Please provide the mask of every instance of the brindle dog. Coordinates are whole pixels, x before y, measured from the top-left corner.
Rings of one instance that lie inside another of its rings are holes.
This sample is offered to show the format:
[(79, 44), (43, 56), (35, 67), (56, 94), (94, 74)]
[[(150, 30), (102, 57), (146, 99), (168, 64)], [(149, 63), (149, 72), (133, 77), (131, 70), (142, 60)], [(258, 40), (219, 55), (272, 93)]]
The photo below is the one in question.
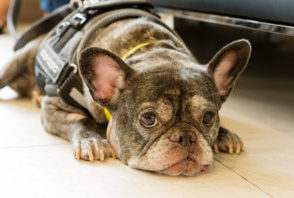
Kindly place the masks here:
[[(243, 143), (237, 135), (225, 129), (220, 126), (219, 111), (223, 103), (229, 95), (236, 81), (246, 66), (251, 52), (250, 43), (244, 39), (235, 41), (227, 45), (218, 52), (207, 65), (200, 65), (182, 41), (165, 28), (151, 21), (142, 18), (120, 20), (109, 25), (94, 34), (89, 45), (78, 56), (77, 64), (79, 69), (79, 74), (83, 82), (85, 96), (90, 117), (81, 110), (67, 104), (59, 97), (43, 96), (41, 104), (41, 116), (42, 124), (46, 132), (62, 137), (72, 143), (74, 156), (78, 159), (91, 160), (103, 160), (107, 157), (116, 156), (124, 163), (131, 167), (175, 176), (180, 175), (191, 176), (207, 169), (213, 160), (213, 153), (212, 148), (217, 152), (222, 151), (232, 153), (240, 153), (243, 149)], [(0, 88), (10, 86), (22, 96), (28, 96), (34, 88), (34, 65), (36, 54), (43, 38), (39, 38), (18, 51), (1, 71), (0, 80)], [(120, 58), (136, 46), (146, 42), (150, 42), (129, 55), (124, 61)], [(103, 107), (107, 108), (112, 117), (107, 129), (107, 136), (105, 126), (107, 122)]]

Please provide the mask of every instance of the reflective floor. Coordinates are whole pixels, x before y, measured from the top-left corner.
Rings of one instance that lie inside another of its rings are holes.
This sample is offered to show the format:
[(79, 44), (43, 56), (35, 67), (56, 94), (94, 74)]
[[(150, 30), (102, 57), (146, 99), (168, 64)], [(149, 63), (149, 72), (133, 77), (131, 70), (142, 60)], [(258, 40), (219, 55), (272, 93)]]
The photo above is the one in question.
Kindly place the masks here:
[[(39, 110), (27, 99), (14, 99), (14, 94), (8, 89), (0, 90), (0, 97), (8, 100), (0, 100), (0, 154), (1, 158), (0, 169), (0, 197), (73, 197), (186, 197), (278, 197), (294, 197), (294, 171), (291, 167), (294, 162), (294, 105), (293, 78), (276, 71), (276, 79), (272, 73), (262, 72), (266, 65), (251, 65), (255, 63), (262, 62), (262, 60), (254, 60), (241, 80), (229, 99), (224, 105), (221, 112), (223, 125), (239, 134), (245, 142), (246, 151), (239, 155), (219, 154), (215, 156), (215, 161), (212, 167), (206, 172), (193, 177), (171, 177), (144, 172), (132, 169), (124, 165), (117, 160), (110, 159), (103, 162), (97, 162), (93, 163), (74, 160), (70, 144), (60, 139), (45, 133), (40, 125)], [(0, 37), (0, 66), (12, 55), (12, 47), (13, 41), (11, 37), (5, 35)], [(256, 73), (254, 67), (259, 67)]]

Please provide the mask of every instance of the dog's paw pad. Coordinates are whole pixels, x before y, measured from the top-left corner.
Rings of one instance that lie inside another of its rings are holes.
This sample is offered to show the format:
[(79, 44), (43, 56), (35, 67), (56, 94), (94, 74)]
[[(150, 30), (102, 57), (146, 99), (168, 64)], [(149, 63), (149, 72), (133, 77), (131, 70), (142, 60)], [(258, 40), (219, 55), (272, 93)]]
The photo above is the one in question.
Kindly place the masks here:
[(81, 159), (91, 161), (98, 160), (103, 161), (108, 157), (116, 158), (116, 152), (106, 139), (103, 139), (95, 137), (91, 137), (83, 138), (81, 137), (73, 143), (73, 147), (74, 155), (76, 159)]
[(213, 149), (215, 153), (224, 152), (228, 153), (233, 154), (233, 153), (238, 154), (244, 151), (244, 146), (243, 142), (239, 136), (232, 132), (227, 131), (224, 133), (220, 133), (215, 142), (213, 146)]

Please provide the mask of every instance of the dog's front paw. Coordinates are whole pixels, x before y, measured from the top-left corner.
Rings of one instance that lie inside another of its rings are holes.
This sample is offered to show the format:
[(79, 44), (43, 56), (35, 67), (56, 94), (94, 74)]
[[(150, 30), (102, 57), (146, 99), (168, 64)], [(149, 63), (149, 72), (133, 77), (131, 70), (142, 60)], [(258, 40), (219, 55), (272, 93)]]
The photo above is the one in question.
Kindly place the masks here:
[(102, 138), (97, 134), (93, 132), (83, 132), (74, 135), (72, 140), (73, 148), (74, 155), (76, 159), (80, 159), (92, 161), (97, 160), (104, 161), (105, 158), (110, 157), (116, 158), (116, 152), (107, 140)]
[(213, 146), (215, 153), (219, 153), (219, 151), (220, 151), (232, 154), (233, 153), (239, 154), (240, 152), (244, 151), (244, 145), (240, 137), (234, 133), (224, 128), (220, 127), (218, 136)]

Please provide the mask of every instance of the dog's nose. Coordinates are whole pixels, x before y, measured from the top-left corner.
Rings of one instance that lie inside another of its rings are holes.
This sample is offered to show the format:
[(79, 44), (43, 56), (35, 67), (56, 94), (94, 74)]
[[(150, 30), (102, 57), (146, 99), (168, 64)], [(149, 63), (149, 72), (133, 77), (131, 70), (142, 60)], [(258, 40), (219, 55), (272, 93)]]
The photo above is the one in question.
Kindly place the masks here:
[(189, 130), (179, 130), (181, 131), (177, 131), (172, 134), (169, 139), (170, 139), (170, 141), (179, 143), (181, 146), (186, 147), (190, 147), (192, 144), (197, 142), (197, 137), (195, 133), (193, 131)]

